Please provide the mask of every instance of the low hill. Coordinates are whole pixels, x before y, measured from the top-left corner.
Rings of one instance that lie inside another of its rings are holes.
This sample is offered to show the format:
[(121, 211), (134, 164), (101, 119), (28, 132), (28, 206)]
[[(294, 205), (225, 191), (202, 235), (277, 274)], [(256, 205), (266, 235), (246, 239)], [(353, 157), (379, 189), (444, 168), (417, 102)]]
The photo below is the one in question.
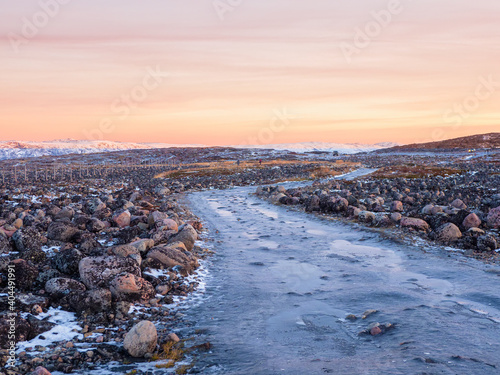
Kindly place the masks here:
[(421, 151), (432, 150), (459, 150), (482, 149), (500, 148), (500, 133), (490, 133), (486, 134), (476, 135), (451, 139), (442, 141), (425, 143), (412, 144), (394, 147), (382, 150), (380, 152), (401, 151), (408, 151), (417, 150)]

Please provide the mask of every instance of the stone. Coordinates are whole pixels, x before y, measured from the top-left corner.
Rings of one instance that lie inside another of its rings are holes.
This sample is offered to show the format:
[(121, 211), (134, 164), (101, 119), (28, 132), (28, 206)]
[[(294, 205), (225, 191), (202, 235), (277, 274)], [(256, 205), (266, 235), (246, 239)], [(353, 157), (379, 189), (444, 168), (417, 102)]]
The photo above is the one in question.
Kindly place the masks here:
[(46, 368), (39, 366), (33, 371), (32, 375), (51, 375), (51, 371), (50, 373)]
[(115, 256), (100, 256), (98, 257), (88, 257), (81, 260), (79, 264), (79, 272), (82, 282), (90, 289), (102, 287), (107, 287), (110, 281), (116, 276), (125, 272), (140, 277), (141, 273), (140, 267), (134, 259)]
[(59, 299), (71, 293), (76, 292), (80, 293), (86, 291), (85, 285), (75, 280), (67, 278), (56, 278), (48, 280), (45, 286), (45, 291), (50, 294), (51, 298), (55, 299)]
[(460, 199), (455, 199), (451, 204), (451, 205), (453, 208), (462, 209), (466, 209), (467, 207), (467, 205)]
[(70, 207), (65, 207), (57, 213), (54, 217), (55, 220), (59, 220), (64, 219), (66, 218), (71, 220), (75, 214), (75, 211)]
[(73, 224), (69, 224), (64, 222), (52, 222), (49, 226), (47, 232), (47, 237), (52, 240), (60, 241), (65, 242), (69, 242), (80, 232)]
[(495, 229), (500, 228), (500, 206), (490, 210), (487, 217), (487, 222), (488, 226)]
[(408, 217), (404, 217), (403, 219), (402, 217), (400, 224), (402, 228), (405, 228), (420, 231), (425, 231), (429, 230), (429, 224), (425, 221), (421, 219)]
[(125, 336), (123, 344), (126, 351), (133, 357), (140, 358), (149, 353), (153, 353), (156, 349), (158, 337), (156, 328), (152, 322), (144, 320), (135, 325)]
[(87, 202), (87, 208), (90, 213), (93, 214), (98, 211), (102, 210), (106, 208), (106, 204), (103, 202), (98, 198), (94, 198)]
[(155, 242), (151, 239), (143, 239), (130, 243), (130, 246), (134, 246), (140, 253), (145, 253), (152, 248), (155, 244)]
[(194, 247), (195, 242), (198, 238), (198, 235), (196, 231), (191, 225), (187, 224), (185, 224), (179, 228), (179, 232), (175, 235), (169, 240), (169, 243), (179, 241), (183, 243), (188, 251), (192, 251)]
[(84, 293), (77, 295), (72, 295), (69, 300), (69, 304), (73, 310), (79, 313), (87, 312), (88, 313), (96, 313), (105, 312), (109, 311), (112, 307), (112, 295), (110, 289), (100, 288), (98, 289), (89, 290)]
[(397, 212), (393, 212), (390, 216), (391, 221), (393, 221), (395, 223), (399, 223), (401, 221), (402, 217), (402, 215), (401, 214)]
[(167, 336), (170, 342), (171, 341), (172, 341), (176, 343), (180, 342), (180, 339), (177, 334), (173, 333), (171, 333)]
[(119, 210), (113, 215), (112, 219), (115, 224), (120, 228), (124, 228), (130, 225), (131, 217), (131, 213), (127, 210)]
[(102, 221), (97, 218), (92, 218), (87, 222), (86, 226), (87, 230), (91, 232), (96, 233), (103, 231), (106, 227), (106, 224)]
[(79, 262), (83, 259), (84, 255), (78, 250), (73, 248), (69, 248), (61, 251), (55, 255), (52, 259), (54, 265), (56, 269), (65, 274), (70, 275), (74, 274), (78, 272)]
[(404, 210), (403, 203), (400, 201), (395, 201), (391, 202), (390, 210), (393, 212), (403, 212)]
[(184, 268), (186, 272), (191, 273), (191, 271), (199, 266), (197, 260), (193, 256), (189, 256), (183, 251), (173, 247), (169, 246), (159, 246), (151, 249), (147, 254), (147, 258), (155, 260), (162, 264), (165, 267), (174, 268), (172, 267), (180, 266)]
[(477, 247), (479, 251), (483, 251), (483, 252), (496, 250), (498, 248), (498, 244), (496, 238), (491, 235), (486, 234), (479, 237), (478, 236), (477, 243)]
[(128, 301), (132, 302), (139, 301), (145, 302), (154, 297), (155, 295), (155, 289), (150, 283), (142, 278), (129, 273), (124, 273), (115, 277), (110, 284), (110, 290), (114, 299), (117, 301)]
[(447, 223), (439, 227), (435, 232), (435, 237), (438, 241), (446, 243), (453, 242), (455, 242), (462, 237), (462, 234), (460, 230), (455, 224), (451, 223)]
[(42, 236), (36, 228), (32, 227), (26, 227), (18, 230), (13, 234), (12, 238), (17, 249), (17, 250), (21, 252), (33, 250), (41, 250), (42, 246)]
[(358, 216), (358, 217), (361, 222), (368, 223), (372, 223), (375, 219), (375, 215), (373, 212), (367, 211), (361, 211)]
[(119, 245), (113, 247), (108, 250), (108, 253), (110, 253), (110, 255), (114, 255), (123, 257), (127, 257), (131, 255), (139, 254), (139, 250), (135, 247), (130, 245)]
[(481, 221), (478, 216), (474, 213), (470, 213), (464, 220), (463, 219), (462, 226), (467, 230), (471, 228), (477, 228), (481, 225)]

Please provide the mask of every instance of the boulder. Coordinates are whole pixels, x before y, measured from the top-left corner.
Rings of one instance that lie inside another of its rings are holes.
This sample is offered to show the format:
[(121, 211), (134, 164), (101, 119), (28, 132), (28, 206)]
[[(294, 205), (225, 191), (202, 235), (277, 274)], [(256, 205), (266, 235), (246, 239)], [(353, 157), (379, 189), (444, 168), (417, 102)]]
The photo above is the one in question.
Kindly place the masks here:
[(81, 280), (87, 287), (91, 289), (103, 287), (107, 287), (110, 281), (116, 276), (125, 272), (140, 277), (141, 273), (140, 267), (134, 259), (115, 256), (101, 256), (97, 257), (88, 257), (81, 260), (79, 264), (79, 272)]
[(120, 228), (124, 228), (130, 225), (131, 217), (131, 213), (127, 210), (125, 210), (121, 209), (123, 210), (119, 210), (113, 215), (112, 219), (115, 224)]
[(375, 219), (375, 215), (373, 212), (367, 211), (361, 211), (358, 216), (358, 217), (361, 222), (368, 223), (372, 223)]
[(130, 331), (126, 334), (123, 342), (124, 348), (132, 357), (140, 358), (145, 356), (146, 354), (153, 353), (156, 349), (158, 337), (156, 328), (152, 322), (148, 321), (142, 321), (132, 327)]
[(500, 228), (500, 206), (490, 210), (487, 217), (487, 222), (488, 226), (495, 229)]
[(66, 218), (71, 220), (75, 214), (75, 211), (70, 207), (65, 207), (57, 213), (54, 217), (55, 220), (59, 220), (64, 219)]
[(460, 199), (456, 199), (451, 203), (451, 207), (459, 209), (466, 209), (467, 207), (467, 205)]
[(467, 216), (466, 216), (462, 223), (462, 226), (467, 230), (471, 228), (476, 228), (480, 226), (481, 225), (481, 221), (479, 217), (474, 213), (471, 213)]
[(78, 272), (79, 263), (84, 257), (82, 253), (78, 250), (73, 248), (69, 248), (61, 251), (55, 255), (52, 259), (54, 265), (56, 269), (65, 274), (70, 275), (74, 274)]
[(45, 290), (50, 294), (51, 298), (55, 299), (59, 299), (73, 292), (77, 292), (80, 293), (85, 291), (86, 289), (85, 285), (75, 280), (67, 278), (55, 278), (49, 280), (45, 285)]
[(460, 230), (455, 224), (451, 223), (447, 223), (439, 227), (435, 232), (435, 237), (438, 241), (446, 243), (455, 242), (462, 237), (462, 234)]
[(91, 232), (96, 233), (103, 231), (106, 227), (106, 224), (102, 221), (97, 218), (91, 218), (86, 224), (86, 229)]
[(145, 253), (155, 245), (155, 242), (151, 239), (142, 239), (134, 242), (130, 243), (130, 245), (135, 247), (140, 253)]
[(170, 268), (178, 266), (182, 266), (187, 273), (191, 273), (191, 271), (199, 266), (196, 258), (187, 255), (185, 251), (180, 250), (171, 246), (159, 246), (151, 249), (147, 254), (147, 258), (152, 259), (157, 261), (165, 267), (169, 267)]
[(93, 214), (98, 211), (102, 210), (106, 208), (106, 204), (103, 202), (98, 198), (94, 198), (88, 201), (86, 206), (88, 210), (91, 214)]
[(391, 212), (403, 212), (404, 210), (403, 203), (400, 201), (396, 201), (398, 200), (391, 202), (390, 208)]
[(18, 230), (13, 234), (12, 238), (17, 249), (17, 250), (21, 252), (33, 250), (41, 250), (42, 246), (42, 240), (43, 242), (42, 236), (36, 228), (32, 227), (25, 227)]
[(496, 238), (491, 235), (486, 234), (479, 237), (478, 236), (477, 243), (477, 247), (479, 251), (484, 251), (482, 252), (489, 251), (493, 251), (497, 249), (498, 248), (498, 244)]
[(134, 302), (138, 301), (145, 302), (154, 297), (155, 295), (155, 290), (151, 283), (142, 278), (129, 273), (124, 273), (115, 277), (110, 284), (110, 290), (115, 301), (125, 301)]
[(179, 232), (175, 235), (169, 240), (169, 243), (179, 241), (183, 243), (188, 251), (192, 251), (194, 247), (195, 242), (198, 238), (198, 235), (196, 231), (191, 225), (187, 224), (185, 224), (179, 228)]
[(408, 217), (405, 217), (401, 219), (400, 224), (402, 228), (405, 228), (413, 230), (422, 231), (428, 231), (429, 229), (429, 224), (425, 221), (421, 219)]
[(80, 231), (72, 224), (67, 223), (59, 221), (60, 222), (52, 222), (49, 226), (47, 232), (47, 237), (52, 240), (60, 241), (65, 242), (70, 242)]
[(88, 313), (98, 313), (110, 311), (112, 307), (112, 295), (110, 289), (100, 288), (98, 289), (89, 290), (84, 293), (76, 294), (72, 295), (69, 299), (69, 304), (72, 309), (80, 314), (85, 312)]

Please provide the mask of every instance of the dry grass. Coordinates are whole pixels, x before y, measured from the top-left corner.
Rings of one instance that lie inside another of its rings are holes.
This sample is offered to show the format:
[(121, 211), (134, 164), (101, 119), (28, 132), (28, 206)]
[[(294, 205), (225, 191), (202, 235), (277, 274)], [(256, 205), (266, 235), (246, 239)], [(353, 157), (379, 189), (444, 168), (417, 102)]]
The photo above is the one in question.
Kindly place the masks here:
[(372, 174), (371, 177), (383, 179), (384, 178), (407, 178), (411, 179), (418, 178), (422, 178), (440, 176), (444, 177), (452, 175), (464, 173), (466, 171), (452, 168), (446, 168), (434, 166), (428, 166), (418, 165), (408, 164), (410, 165), (405, 165), (385, 167), (380, 169)]
[(313, 161), (282, 160), (281, 159), (264, 161), (261, 165), (258, 161), (241, 161), (239, 165), (233, 161), (224, 161), (212, 163), (195, 163), (183, 166), (183, 170), (172, 170), (161, 173), (155, 176), (155, 178), (164, 178), (173, 179), (185, 177), (202, 177), (223, 176), (232, 175), (238, 173), (242, 173), (249, 170), (254, 170), (265, 169), (280, 166), (305, 165), (312, 165), (311, 173), (321, 174), (319, 168), (323, 168), (323, 173), (327, 176), (334, 176), (340, 173), (334, 169), (342, 169), (346, 167), (354, 167), (360, 164), (340, 161), (333, 163), (329, 162)]

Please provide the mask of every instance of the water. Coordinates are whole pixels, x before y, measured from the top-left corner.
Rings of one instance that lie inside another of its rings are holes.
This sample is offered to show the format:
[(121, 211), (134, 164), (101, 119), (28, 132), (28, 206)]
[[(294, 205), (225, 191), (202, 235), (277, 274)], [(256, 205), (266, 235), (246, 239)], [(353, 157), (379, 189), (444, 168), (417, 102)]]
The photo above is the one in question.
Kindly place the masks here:
[[(399, 245), (368, 232), (345, 225), (324, 221), (313, 216), (273, 206), (249, 195), (255, 188), (237, 188), (223, 191), (210, 191), (191, 194), (189, 198), (193, 212), (203, 218), (214, 236), (217, 254), (213, 257), (203, 302), (186, 311), (186, 319), (213, 344), (213, 350), (198, 359), (196, 367), (202, 374), (326, 374), (500, 374), (500, 269), (438, 250), (429, 252), (414, 246)], [(396, 328), (379, 337), (357, 335), (374, 322), (393, 323)], [(378, 313), (353, 322), (345, 319), (348, 314), (360, 316), (368, 309), (377, 309)]]

